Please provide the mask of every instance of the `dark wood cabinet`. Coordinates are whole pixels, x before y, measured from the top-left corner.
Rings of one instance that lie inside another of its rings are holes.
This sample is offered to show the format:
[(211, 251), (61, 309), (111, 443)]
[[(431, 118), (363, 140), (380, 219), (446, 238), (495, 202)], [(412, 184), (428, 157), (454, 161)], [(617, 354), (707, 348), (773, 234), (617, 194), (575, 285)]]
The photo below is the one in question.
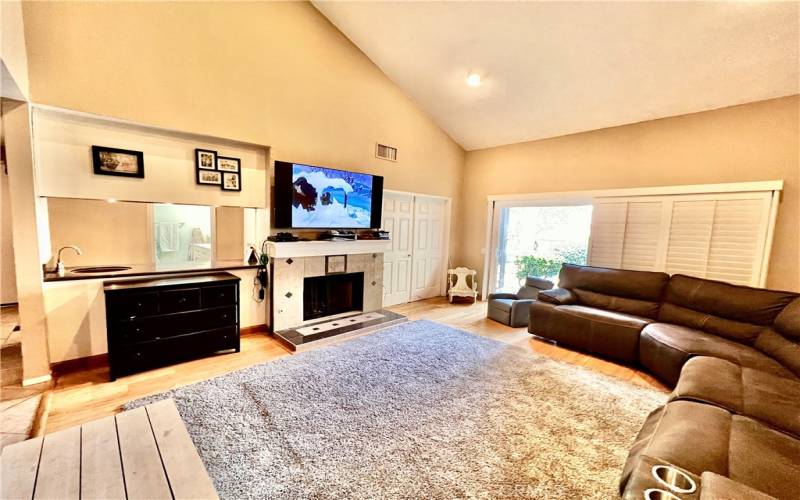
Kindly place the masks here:
[(240, 348), (239, 309), (239, 278), (229, 273), (215, 273), (200, 276), (107, 282), (104, 287), (105, 292), (110, 372), (110, 380), (129, 374), (207, 355), (214, 352), (233, 349), (238, 352)]

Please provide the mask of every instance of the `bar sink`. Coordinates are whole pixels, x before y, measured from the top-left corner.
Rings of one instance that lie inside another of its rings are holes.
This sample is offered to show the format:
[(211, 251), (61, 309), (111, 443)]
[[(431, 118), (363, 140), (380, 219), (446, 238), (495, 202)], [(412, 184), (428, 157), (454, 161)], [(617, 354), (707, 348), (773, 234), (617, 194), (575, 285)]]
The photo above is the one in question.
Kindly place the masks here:
[(132, 268), (128, 266), (91, 266), (87, 267), (82, 267), (69, 270), (72, 273), (86, 274), (93, 273), (104, 273), (126, 271)]

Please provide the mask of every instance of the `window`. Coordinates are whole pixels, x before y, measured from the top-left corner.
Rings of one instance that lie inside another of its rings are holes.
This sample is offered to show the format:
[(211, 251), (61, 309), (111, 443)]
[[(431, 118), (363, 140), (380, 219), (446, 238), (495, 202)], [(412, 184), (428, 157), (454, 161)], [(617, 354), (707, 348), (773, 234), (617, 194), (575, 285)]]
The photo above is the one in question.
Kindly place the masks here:
[(212, 207), (204, 206), (165, 204), (154, 204), (153, 209), (154, 237), (156, 264), (165, 267), (177, 267), (203, 263), (212, 260)]
[(493, 289), (500, 291), (516, 291), (524, 281), (526, 275), (549, 279), (556, 282), (562, 262), (586, 264), (593, 206), (589, 205), (564, 205), (562, 206), (517, 206), (500, 208), (495, 266), (493, 271), (494, 283)]
[(672, 274), (683, 274), (753, 286), (763, 286), (766, 273), (768, 233), (773, 200), (772, 191), (761, 192), (632, 197), (628, 198), (599, 198), (595, 200), (589, 261), (591, 265), (637, 270), (662, 271)]

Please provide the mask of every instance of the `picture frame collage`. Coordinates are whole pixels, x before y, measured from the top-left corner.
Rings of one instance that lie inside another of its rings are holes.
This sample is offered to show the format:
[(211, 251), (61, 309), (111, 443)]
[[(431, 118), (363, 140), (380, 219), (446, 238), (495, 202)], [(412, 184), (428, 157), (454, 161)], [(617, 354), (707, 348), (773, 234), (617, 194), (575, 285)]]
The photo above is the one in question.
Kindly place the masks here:
[(241, 160), (238, 158), (220, 156), (217, 151), (199, 148), (195, 149), (196, 171), (196, 183), (200, 185), (215, 185), (220, 187), (224, 191), (241, 191)]

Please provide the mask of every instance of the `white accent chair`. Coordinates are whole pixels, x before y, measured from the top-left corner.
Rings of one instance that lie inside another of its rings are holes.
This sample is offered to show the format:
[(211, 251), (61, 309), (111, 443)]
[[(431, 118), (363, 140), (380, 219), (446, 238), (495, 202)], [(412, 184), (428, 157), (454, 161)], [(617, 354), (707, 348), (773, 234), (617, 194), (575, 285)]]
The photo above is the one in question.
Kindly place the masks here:
[(477, 301), (478, 288), (477, 277), (477, 271), (475, 270), (463, 267), (458, 267), (454, 269), (448, 269), (449, 286), (448, 295), (449, 300), (452, 304), (454, 297), (471, 297), (473, 301)]

